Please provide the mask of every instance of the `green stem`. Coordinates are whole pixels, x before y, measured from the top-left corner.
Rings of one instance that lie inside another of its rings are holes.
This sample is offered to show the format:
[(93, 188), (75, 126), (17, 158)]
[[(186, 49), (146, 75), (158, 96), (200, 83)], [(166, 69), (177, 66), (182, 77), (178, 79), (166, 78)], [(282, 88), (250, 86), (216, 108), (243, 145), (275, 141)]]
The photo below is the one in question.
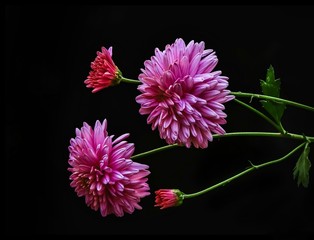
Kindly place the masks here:
[(131, 159), (134, 159), (144, 157), (158, 152), (168, 149), (173, 148), (179, 146), (178, 144), (171, 144), (173, 145), (168, 145), (154, 149), (138, 154), (131, 157)]
[[(286, 138), (300, 140), (304, 140), (304, 135), (288, 133), (284, 134), (272, 132), (228, 132), (230, 133), (226, 133), (223, 135), (219, 135), (217, 134), (213, 135), (213, 138), (233, 137), (240, 137), (242, 136), (249, 137), (253, 136), (258, 137), (269, 137), (282, 138)], [(307, 137), (308, 141), (310, 142), (314, 142), (314, 137)]]
[(123, 82), (135, 84), (139, 84), (142, 83), (138, 80), (135, 80), (123, 77), (121, 79), (122, 83)]
[(278, 159), (264, 163), (259, 165), (255, 165), (251, 164), (251, 167), (229, 178), (221, 182), (203, 190), (195, 193), (189, 194), (184, 194), (183, 196), (185, 199), (190, 198), (196, 197), (208, 192), (214, 189), (224, 185), (242, 176), (254, 170), (260, 169), (260, 168), (271, 165), (277, 163), (278, 163), (288, 158), (298, 150), (304, 146), (307, 142), (304, 142), (297, 147), (284, 156)]
[(253, 97), (261, 99), (265, 99), (274, 101), (284, 103), (288, 105), (290, 105), (307, 110), (312, 111), (314, 112), (314, 107), (313, 107), (306, 105), (302, 104), (292, 101), (281, 98), (274, 97), (266, 95), (260, 94), (249, 93), (239, 92), (233, 92), (229, 93), (237, 97), (248, 97), (253, 98)]
[[(284, 138), (300, 140), (304, 140), (304, 135), (295, 134), (289, 133), (284, 134), (272, 132), (231, 132), (227, 133), (223, 134), (225, 135), (214, 134), (212, 138), (216, 139), (228, 137), (267, 137)], [(176, 147), (181, 146), (177, 144), (171, 144), (173, 145), (168, 145), (154, 149), (135, 155), (131, 157), (134, 161), (134, 159), (144, 157), (158, 152)], [(312, 142), (314, 142), (314, 137), (312, 137), (306, 136), (307, 141)]]
[(288, 132), (284, 129), (282, 124), (280, 120), (278, 123), (280, 129), (281, 129), (280, 133), (285, 134)]
[(279, 127), (281, 126), (277, 124), (272, 120), (264, 114), (253, 107), (235, 98), (234, 101), (235, 101), (241, 105), (247, 108), (263, 118), (276, 128), (280, 133), (284, 134), (285, 132), (282, 127)]

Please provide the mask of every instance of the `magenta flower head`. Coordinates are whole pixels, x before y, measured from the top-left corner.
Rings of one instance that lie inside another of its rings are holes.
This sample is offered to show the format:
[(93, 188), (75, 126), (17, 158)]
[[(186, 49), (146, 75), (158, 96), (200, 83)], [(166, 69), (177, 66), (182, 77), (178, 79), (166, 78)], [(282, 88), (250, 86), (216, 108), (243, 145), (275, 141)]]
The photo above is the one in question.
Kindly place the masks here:
[(122, 77), (122, 73), (121, 72), (115, 64), (112, 58), (112, 48), (111, 46), (108, 50), (104, 47), (102, 47), (101, 52), (97, 51), (97, 55), (95, 59), (91, 64), (91, 70), (87, 78), (84, 82), (85, 83), (87, 88), (93, 88), (92, 92), (94, 93), (99, 91), (110, 86), (112, 86), (116, 85), (120, 83)]
[(79, 197), (85, 197), (86, 204), (92, 209), (96, 211), (99, 209), (102, 216), (106, 216), (110, 214), (114, 214), (119, 217), (123, 216), (125, 212), (131, 214), (136, 209), (142, 209), (140, 205), (138, 204), (143, 197), (150, 195), (149, 186), (147, 183), (147, 177), (150, 173), (147, 165), (134, 162), (130, 159), (134, 151), (134, 144), (124, 141), (130, 134), (124, 134), (112, 141), (114, 136), (108, 136), (107, 129), (107, 122), (105, 118), (102, 124), (98, 119), (95, 124), (94, 129), (84, 122), (82, 129), (76, 129), (76, 137), (70, 140), (69, 153), (70, 151), (68, 163), (71, 167), (67, 168), (71, 172), (70, 179), (71, 181), (70, 186), (74, 188)]
[(184, 197), (184, 195), (180, 190), (176, 189), (162, 189), (155, 191), (155, 205), (156, 207), (160, 207), (160, 209), (163, 209), (171, 207), (179, 206), (183, 203)]
[(155, 50), (155, 56), (152, 56), (150, 60), (146, 60), (144, 64), (145, 68), (139, 76), (141, 83), (137, 89), (142, 93), (136, 97), (136, 101), (141, 105), (139, 112), (143, 115), (148, 114), (147, 123), (152, 125), (153, 131), (158, 127), (160, 137), (170, 144), (178, 143), (180, 145), (184, 145), (189, 148), (192, 145), (197, 148), (206, 148), (208, 144), (213, 138), (212, 133), (222, 134), (226, 131), (220, 126), (226, 123), (227, 116), (224, 112), (225, 108), (223, 104), (235, 98), (226, 88), (228, 87), (228, 77), (221, 75), (221, 71), (213, 71), (218, 61), (214, 51), (210, 49), (205, 50), (205, 42), (195, 43), (191, 40), (187, 46), (182, 39), (177, 39), (174, 44), (166, 46), (165, 51), (160, 51), (157, 47)]

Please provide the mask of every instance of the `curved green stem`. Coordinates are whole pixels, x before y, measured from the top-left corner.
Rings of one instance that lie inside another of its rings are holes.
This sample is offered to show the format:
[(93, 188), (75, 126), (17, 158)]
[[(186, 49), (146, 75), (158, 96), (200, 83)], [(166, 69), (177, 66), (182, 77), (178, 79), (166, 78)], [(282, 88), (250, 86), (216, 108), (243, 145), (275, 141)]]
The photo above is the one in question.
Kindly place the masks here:
[(278, 125), (281, 130), (280, 133), (285, 134), (288, 132), (284, 129), (282, 124), (280, 120), (278, 124)]
[[(213, 135), (213, 138), (233, 137), (242, 137), (240, 136), (248, 137), (252, 136), (259, 137), (268, 137), (283, 138), (287, 138), (299, 140), (304, 140), (304, 135), (289, 133), (284, 134), (272, 132), (228, 132), (230, 133), (226, 133), (223, 135), (219, 135), (217, 134)], [(306, 137), (309, 142), (314, 142), (314, 137), (306, 136), (308, 137)]]
[(131, 79), (123, 77), (121, 79), (122, 83), (123, 82), (135, 84), (139, 84), (142, 83), (138, 80)]
[[(212, 138), (216, 139), (228, 137), (266, 137), (285, 138), (299, 140), (304, 140), (305, 136), (304, 135), (288, 133), (284, 134), (273, 132), (231, 132), (227, 133), (223, 134), (225, 135), (214, 134)], [(134, 159), (144, 157), (158, 152), (176, 147), (181, 146), (182, 145), (175, 144), (171, 144), (173, 145), (168, 145), (157, 148), (132, 156), (131, 159)], [(310, 142), (314, 142), (314, 137), (306, 136), (307, 141)]]
[(196, 197), (208, 192), (214, 189), (224, 185), (242, 176), (254, 170), (256, 170), (260, 168), (268, 166), (273, 164), (278, 163), (288, 158), (297, 151), (304, 146), (307, 142), (304, 142), (298, 146), (294, 149), (284, 156), (278, 159), (264, 163), (259, 165), (255, 165), (251, 164), (251, 167), (227, 179), (221, 182), (203, 190), (195, 193), (189, 194), (183, 194), (184, 199)]
[(241, 92), (233, 92), (229, 93), (237, 97), (247, 97), (254, 98), (271, 100), (277, 102), (286, 103), (284, 104), (290, 105), (307, 110), (312, 111), (314, 112), (314, 107), (313, 107), (306, 105), (302, 104), (292, 101), (281, 98), (274, 97), (266, 95), (260, 94), (249, 93)]
[(178, 144), (171, 144), (173, 145), (168, 145), (161, 147), (150, 150), (133, 156), (130, 158), (133, 159), (144, 157), (158, 152), (168, 149), (173, 148), (179, 146)]
[(263, 118), (276, 128), (280, 133), (284, 134), (285, 132), (285, 131), (282, 126), (277, 124), (272, 120), (264, 114), (253, 107), (235, 98), (234, 101), (238, 103), (243, 106), (244, 106), (255, 113)]

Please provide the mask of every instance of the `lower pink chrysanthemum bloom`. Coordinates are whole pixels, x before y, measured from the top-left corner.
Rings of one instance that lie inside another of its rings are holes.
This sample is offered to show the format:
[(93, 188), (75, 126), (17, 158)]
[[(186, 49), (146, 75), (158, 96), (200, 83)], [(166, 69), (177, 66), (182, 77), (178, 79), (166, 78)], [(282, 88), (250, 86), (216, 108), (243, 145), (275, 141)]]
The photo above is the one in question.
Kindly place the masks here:
[(187, 46), (183, 40), (179, 38), (171, 45), (167, 45), (164, 51), (160, 51), (157, 47), (155, 50), (155, 55), (150, 60), (144, 61), (145, 68), (139, 76), (141, 83), (137, 89), (142, 93), (135, 99), (141, 106), (139, 112), (143, 115), (148, 115), (147, 123), (152, 125), (153, 130), (158, 129), (161, 138), (165, 139), (168, 144), (172, 144), (176, 143), (189, 147), (193, 145), (197, 148), (206, 148), (208, 144), (213, 138), (212, 134), (224, 134), (225, 130), (220, 126), (226, 123), (227, 116), (224, 112), (225, 108), (223, 104), (235, 98), (227, 89), (228, 85), (228, 77), (221, 75), (221, 71), (213, 71), (218, 61), (214, 51), (210, 49), (205, 50), (205, 46), (204, 42), (196, 43), (192, 40)]
[(155, 192), (155, 205), (156, 207), (160, 207), (160, 209), (164, 209), (166, 208), (178, 206), (182, 204), (184, 199), (184, 195), (180, 190), (176, 189), (160, 189), (156, 191)]
[(68, 161), (71, 167), (67, 169), (72, 173), (69, 180), (72, 180), (70, 186), (74, 188), (79, 197), (85, 197), (86, 204), (92, 209), (96, 211), (99, 209), (102, 216), (113, 214), (120, 217), (127, 213), (131, 214), (136, 209), (143, 209), (139, 204), (142, 197), (150, 195), (147, 177), (150, 173), (147, 165), (142, 164), (135, 162), (130, 159), (134, 151), (134, 144), (124, 141), (130, 134), (124, 134), (114, 140), (113, 136), (108, 136), (107, 129), (107, 122), (106, 118), (102, 123), (97, 120), (93, 128), (84, 122), (81, 129), (76, 128), (76, 137), (70, 140), (69, 152), (70, 152)]
[(93, 88), (92, 92), (94, 93), (99, 91), (110, 86), (113, 86), (117, 84), (121, 81), (122, 74), (121, 72), (115, 64), (112, 58), (112, 48), (111, 46), (108, 50), (104, 47), (102, 47), (101, 52), (97, 51), (97, 55), (95, 59), (91, 64), (91, 70), (87, 78), (84, 82), (85, 83), (87, 88)]

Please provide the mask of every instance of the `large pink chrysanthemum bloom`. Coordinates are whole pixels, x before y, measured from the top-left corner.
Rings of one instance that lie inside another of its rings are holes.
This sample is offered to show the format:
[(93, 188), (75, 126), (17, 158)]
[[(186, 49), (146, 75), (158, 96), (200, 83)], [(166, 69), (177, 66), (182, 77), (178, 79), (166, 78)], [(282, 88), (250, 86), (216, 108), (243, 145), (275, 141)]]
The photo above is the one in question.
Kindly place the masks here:
[(143, 115), (148, 114), (147, 124), (152, 124), (153, 131), (158, 127), (161, 138), (166, 140), (167, 144), (172, 144), (177, 143), (190, 148), (192, 144), (197, 148), (206, 148), (208, 144), (213, 138), (212, 133), (222, 134), (226, 131), (220, 126), (226, 123), (226, 119), (227, 115), (223, 111), (225, 108), (223, 104), (235, 97), (226, 89), (228, 86), (228, 77), (221, 75), (221, 71), (212, 71), (216, 65), (218, 61), (214, 51), (210, 49), (205, 50), (205, 42), (195, 43), (191, 40), (187, 46), (182, 39), (177, 39), (174, 44), (166, 46), (165, 51), (160, 51), (157, 47), (155, 50), (155, 55), (144, 63), (145, 69), (141, 69), (142, 73), (138, 76), (142, 84), (137, 89), (142, 93), (135, 99), (141, 106), (139, 112)]
[(76, 193), (80, 197), (84, 196), (86, 204), (92, 209), (96, 211), (100, 209), (101, 215), (106, 216), (110, 214), (114, 214), (119, 217), (124, 215), (124, 212), (132, 214), (135, 209), (142, 209), (142, 207), (138, 204), (143, 197), (150, 195), (149, 186), (147, 183), (147, 177), (150, 173), (147, 165), (142, 164), (135, 162), (130, 159), (134, 151), (134, 144), (124, 141), (130, 134), (124, 134), (113, 141), (113, 135), (108, 137), (107, 128), (107, 122), (105, 118), (102, 124), (98, 119), (95, 124), (94, 129), (84, 122), (81, 129), (76, 128), (76, 137), (70, 140), (69, 152), (70, 152), (68, 161), (71, 167), (67, 169), (72, 173), (69, 180), (72, 180), (70, 186), (74, 188)]
[(111, 46), (108, 50), (104, 47), (101, 47), (101, 52), (97, 51), (97, 55), (95, 59), (91, 64), (91, 70), (87, 78), (84, 82), (85, 83), (87, 88), (93, 88), (92, 93), (94, 93), (99, 91), (110, 86), (118, 85), (121, 80), (122, 75), (121, 72), (115, 64), (112, 58), (112, 48)]

